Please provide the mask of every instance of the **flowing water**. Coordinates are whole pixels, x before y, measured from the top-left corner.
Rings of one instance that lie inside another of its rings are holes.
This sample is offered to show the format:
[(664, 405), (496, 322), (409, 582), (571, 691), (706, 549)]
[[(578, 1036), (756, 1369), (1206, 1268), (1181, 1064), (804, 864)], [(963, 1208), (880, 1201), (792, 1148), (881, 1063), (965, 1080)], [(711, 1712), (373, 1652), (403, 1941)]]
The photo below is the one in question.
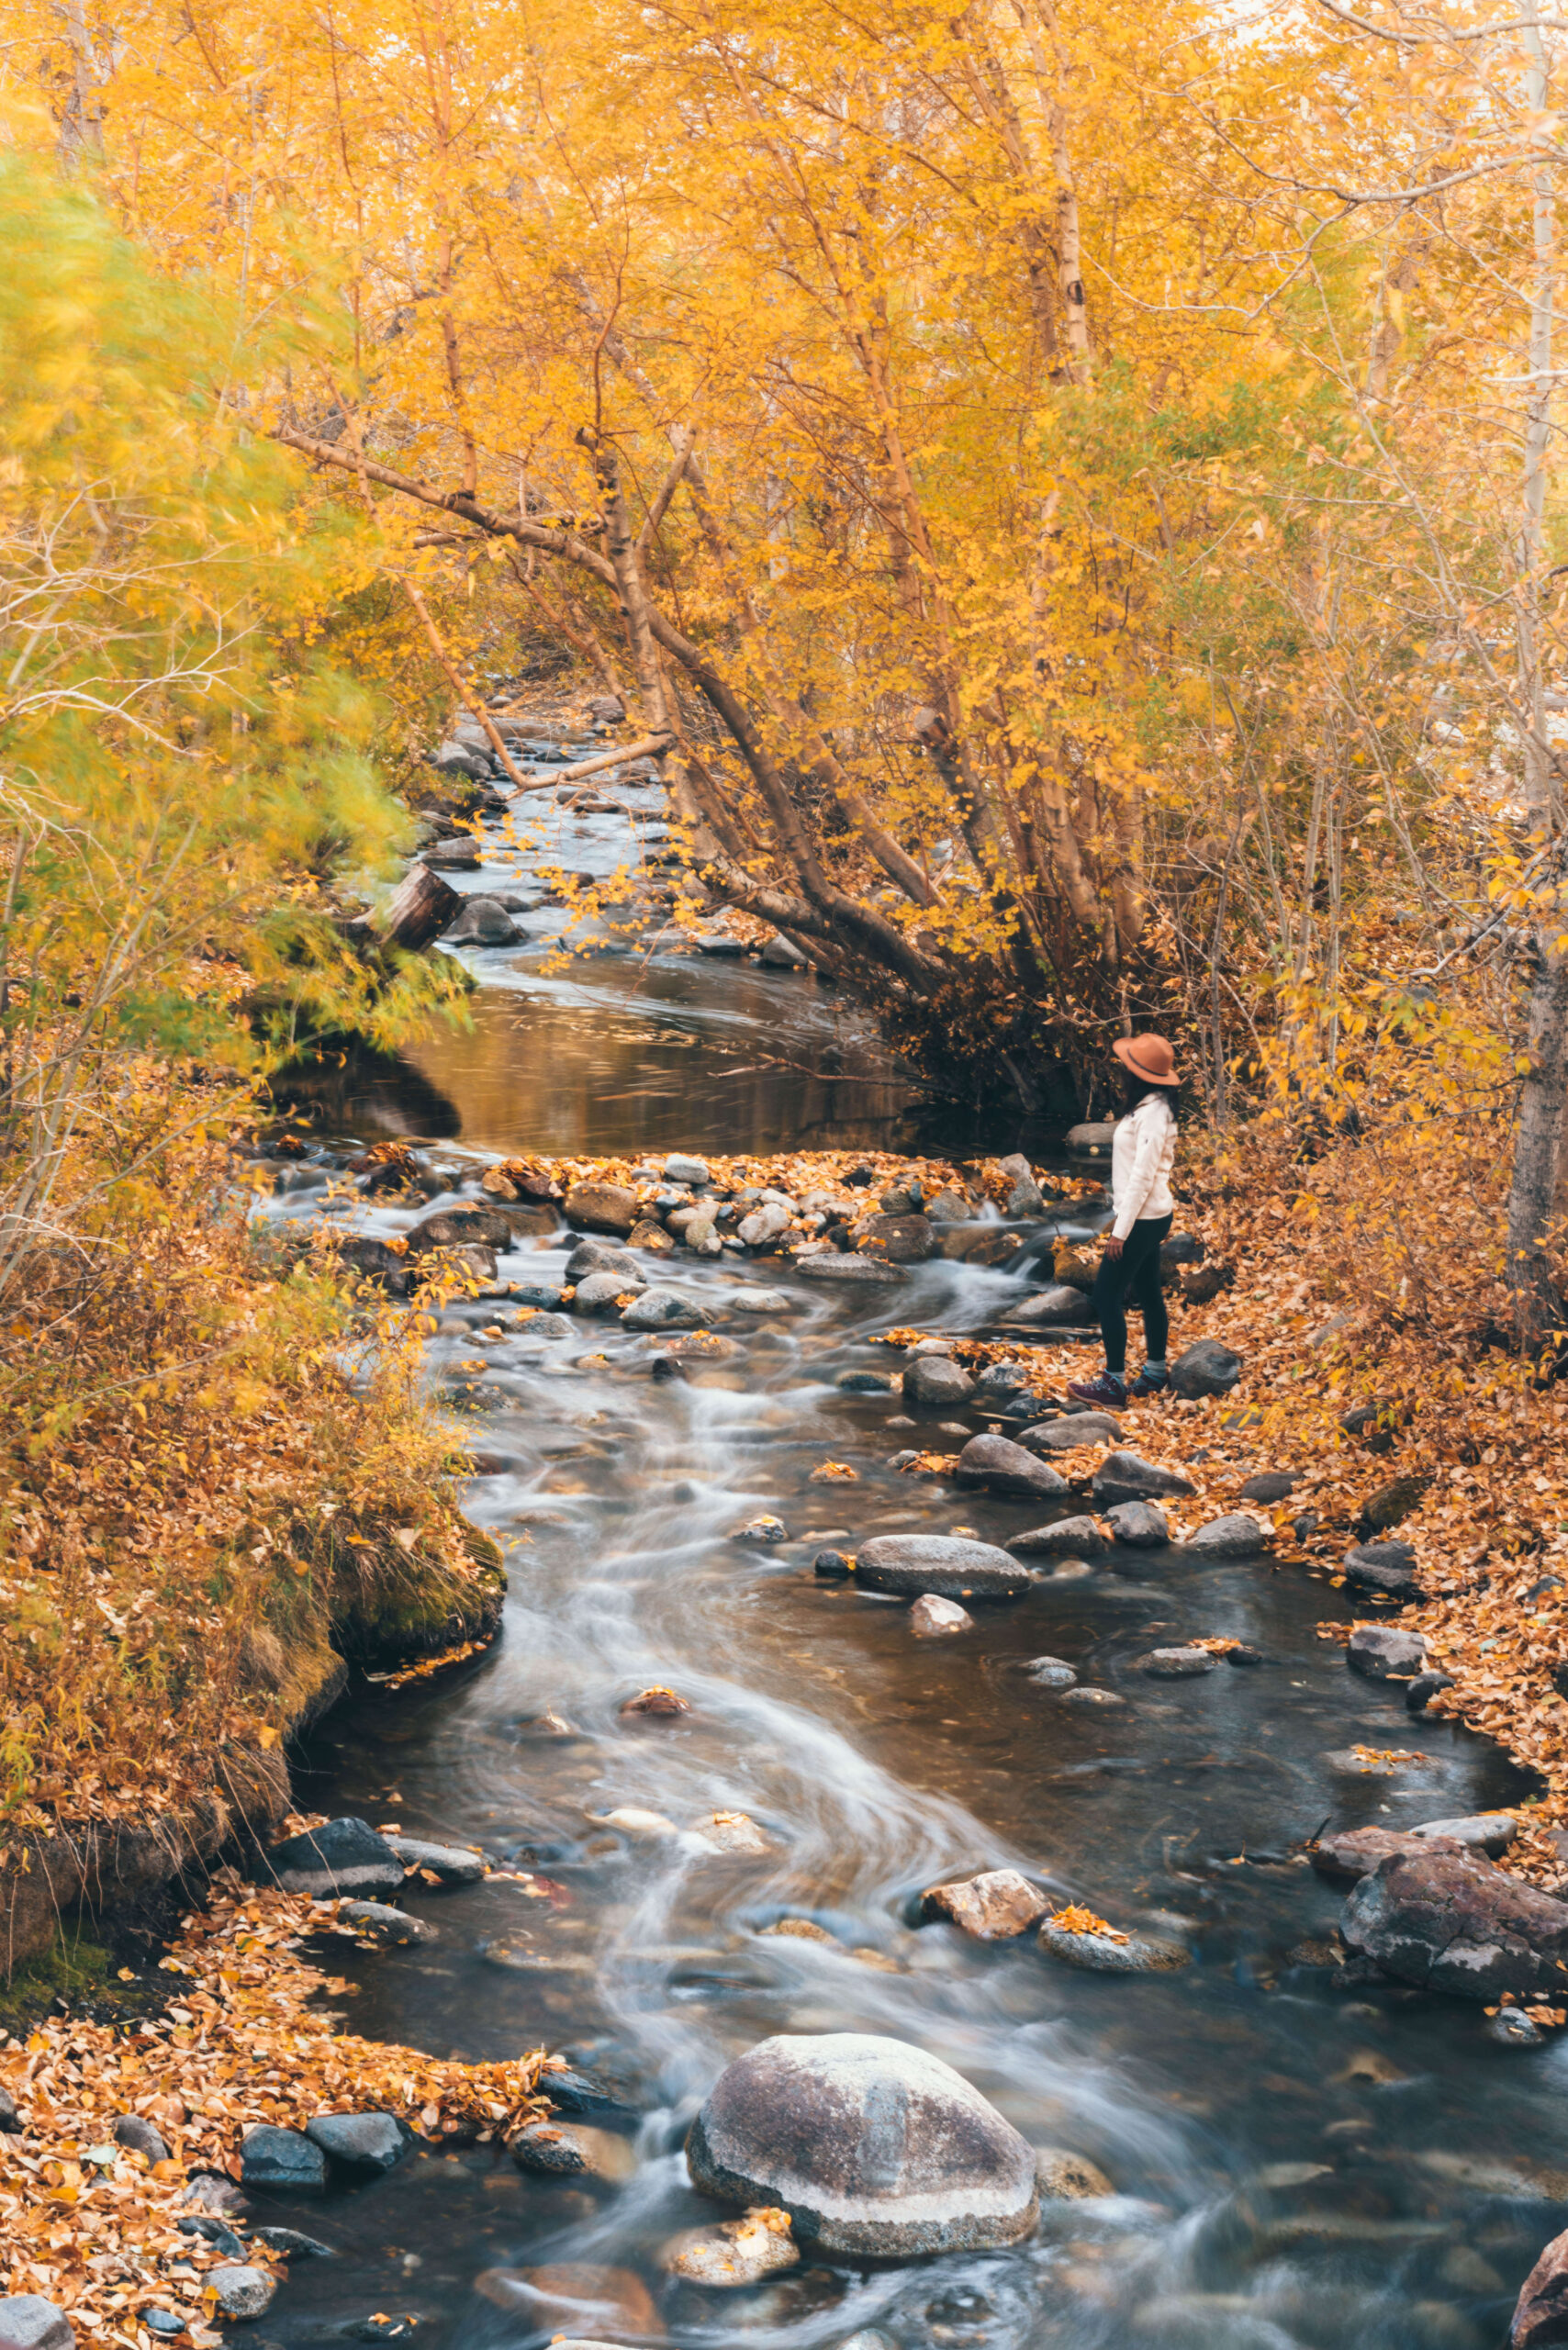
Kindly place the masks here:
[[(1293, 1849), (1324, 1824), (1398, 1823), (1517, 1801), (1522, 1785), (1491, 1749), (1354, 1678), (1317, 1624), (1348, 1612), (1331, 1586), (1260, 1561), (1207, 1564), (1175, 1549), (1062, 1572), (955, 1640), (913, 1640), (905, 1606), (815, 1578), (817, 1550), (903, 1527), (1006, 1539), (1039, 1513), (893, 1473), (899, 1399), (837, 1387), (841, 1372), (898, 1367), (875, 1334), (899, 1321), (956, 1332), (988, 1326), (1026, 1277), (934, 1263), (897, 1291), (830, 1297), (763, 1259), (673, 1267), (742, 1351), (680, 1382), (652, 1379), (649, 1344), (588, 1321), (560, 1340), (477, 1339), (495, 1305), (451, 1310), (430, 1352), (438, 1386), (469, 1382), (485, 1462), (465, 1505), (507, 1548), (511, 1583), (503, 1638), (478, 1665), (436, 1685), (357, 1694), (322, 1725), (300, 1782), (305, 1802), (481, 1847), (506, 1872), (467, 1891), (409, 1893), (439, 1939), (412, 1950), (354, 1956), (353, 2028), (473, 2059), (547, 2044), (602, 2076), (625, 2150), (616, 2185), (525, 2177), (494, 2148), (416, 2154), (377, 2186), (277, 2214), (328, 2240), (339, 2257), (296, 2266), (265, 2326), (275, 2342), (394, 2337), (406, 2316), (431, 2344), (529, 2350), (555, 2337), (806, 2350), (879, 2326), (890, 2343), (1102, 2350), (1493, 2350), (1534, 2253), (1566, 2220), (1568, 2042), (1518, 2055), (1488, 2042), (1478, 2009), (1389, 1987), (1335, 1989), (1326, 1941), (1341, 1902)], [(429, 1041), (410, 1060), (319, 1072), (308, 1088), (328, 1140), (413, 1132), (456, 1184), (491, 1152), (738, 1149), (908, 1142), (910, 1091), (812, 977), (616, 949), (554, 973), (543, 908), (523, 948), (482, 951), (474, 1034)], [(1037, 2235), (1014, 2250), (890, 2267), (817, 2258), (756, 2289), (722, 2295), (667, 2280), (658, 2253), (678, 2230), (720, 2216), (689, 2189), (680, 2149), (697, 2104), (726, 2062), (770, 2032), (891, 2033), (955, 2064), (1036, 2143), (1091, 2157), (1115, 2192), (1046, 2207)], [(1177, 1975), (1103, 1977), (912, 1920), (924, 1886), (1011, 1863), (1126, 1927), (1150, 1922), (1191, 1943), (1195, 1962)], [(1201, 1633), (1239, 1637), (1265, 1664), (1154, 1684), (1133, 1669), (1144, 1650)], [(525, 878), (543, 858), (614, 864), (625, 821), (599, 815), (499, 863)], [(1047, 1653), (1125, 1700), (1098, 1712), (1066, 1707), (1022, 1670)], [(716, 1811), (744, 1811), (773, 1840), (766, 1856), (716, 1854), (695, 1830)], [(676, 1720), (621, 1715), (623, 1699), (653, 1682), (678, 1689), (692, 1709)], [(1359, 1743), (1417, 1756), (1383, 1775), (1347, 1778), (1329, 1758)], [(538, 1247), (503, 1259), (504, 1277), (558, 1280), (563, 1257)], [(831, 1941), (766, 1935), (784, 1917), (815, 1920)], [(742, 1531), (763, 1513), (783, 1519), (789, 1539), (765, 1544)], [(745, 1312), (762, 1288), (788, 1292), (789, 1312)], [(855, 1482), (811, 1482), (824, 1460), (854, 1467)], [(412, 1213), (375, 1208), (368, 1229), (406, 1227)]]

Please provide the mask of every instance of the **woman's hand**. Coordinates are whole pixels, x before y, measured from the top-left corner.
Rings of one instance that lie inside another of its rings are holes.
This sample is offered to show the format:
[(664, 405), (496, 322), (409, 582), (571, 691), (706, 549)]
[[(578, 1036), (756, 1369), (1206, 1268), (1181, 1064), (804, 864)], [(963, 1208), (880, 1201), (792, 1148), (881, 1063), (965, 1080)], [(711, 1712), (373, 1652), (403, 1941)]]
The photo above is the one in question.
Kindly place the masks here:
[(1112, 1233), (1105, 1236), (1104, 1255), (1107, 1259), (1113, 1261), (1120, 1259), (1124, 1250), (1124, 1242), (1122, 1238)]

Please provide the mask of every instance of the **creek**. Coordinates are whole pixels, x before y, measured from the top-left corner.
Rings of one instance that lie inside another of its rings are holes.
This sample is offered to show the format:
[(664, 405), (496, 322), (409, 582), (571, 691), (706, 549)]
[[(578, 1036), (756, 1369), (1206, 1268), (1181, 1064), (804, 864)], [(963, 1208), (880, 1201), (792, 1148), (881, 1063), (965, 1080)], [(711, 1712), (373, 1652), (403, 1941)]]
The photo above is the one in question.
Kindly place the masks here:
[[(841, 1373), (900, 1367), (876, 1333), (901, 1322), (954, 1333), (989, 1326), (1025, 1276), (934, 1261), (896, 1290), (834, 1295), (766, 1259), (676, 1259), (663, 1276), (719, 1315), (742, 1353), (666, 1382), (614, 1324), (577, 1322), (569, 1339), (477, 1341), (495, 1306), (449, 1308), (429, 1353), (438, 1390), (483, 1352), (474, 1439), (488, 1458), (464, 1505), (507, 1549), (510, 1584), (503, 1637), (476, 1666), (397, 1693), (362, 1686), (320, 1725), (297, 1779), (302, 1804), (481, 1847), (503, 1873), (469, 1890), (409, 1892), (439, 1939), (408, 1952), (350, 1953), (353, 2029), (474, 2060), (546, 2044), (602, 2076), (631, 2155), (617, 2185), (524, 2176), (496, 2148), (418, 2153), (377, 2186), (274, 2215), (327, 2239), (337, 2259), (297, 2264), (263, 2329), (275, 2343), (394, 2338), (405, 2315), (432, 2349), (529, 2350), (560, 2334), (689, 2349), (831, 2350), (869, 2326), (906, 2350), (969, 2344), (996, 2350), (1495, 2350), (1527, 2267), (1568, 2216), (1568, 2039), (1521, 2055), (1487, 2040), (1480, 2009), (1387, 1986), (1335, 1989), (1327, 1940), (1343, 1899), (1294, 1850), (1323, 1825), (1403, 1824), (1517, 1802), (1523, 1784), (1492, 1747), (1353, 1677), (1318, 1624), (1351, 1614), (1340, 1592), (1295, 1570), (1146, 1550), (1052, 1576), (957, 1639), (913, 1639), (906, 1605), (815, 1578), (814, 1553), (882, 1531), (970, 1529), (1002, 1542), (1040, 1512), (893, 1472), (901, 1400), (839, 1388)], [(431, 1036), (404, 1059), (317, 1070), (300, 1086), (326, 1145), (412, 1135), (455, 1185), (493, 1154), (909, 1147), (929, 1139), (910, 1086), (814, 977), (606, 944), (566, 971), (550, 967), (558, 909), (524, 916), (525, 945), (466, 955), (481, 983), (470, 1035)], [(886, 2267), (819, 2258), (751, 2290), (722, 2295), (666, 2279), (657, 2253), (678, 2230), (721, 2215), (689, 2189), (680, 2149), (697, 2104), (726, 2062), (770, 2032), (891, 2033), (958, 2065), (1035, 2143), (1090, 2157), (1115, 2193), (1045, 2206), (1038, 2233), (1015, 2249)], [(911, 1920), (924, 1886), (1010, 1864), (1126, 1928), (1150, 1922), (1191, 1943), (1195, 1962), (1176, 1975), (1109, 1977)], [(462, 886), (529, 890), (542, 864), (608, 871), (624, 858), (633, 817), (546, 812), (530, 846), (497, 849)], [(1140, 1653), (1195, 1635), (1233, 1636), (1263, 1652), (1262, 1667), (1157, 1684), (1134, 1669)], [(1046, 1653), (1125, 1700), (1101, 1711), (1068, 1707), (1023, 1670)], [(692, 1830), (716, 1811), (744, 1811), (774, 1840), (765, 1856), (714, 1854)], [(649, 1683), (677, 1688), (692, 1708), (678, 1720), (622, 1716), (622, 1701)], [(507, 1278), (558, 1281), (564, 1258), (541, 1244), (502, 1260)], [(1359, 1743), (1418, 1759), (1349, 1778), (1328, 1758)], [(374, 1204), (356, 1218), (373, 1233), (408, 1228), (416, 1210)], [(740, 1315), (745, 1290), (786, 1290), (790, 1312)], [(814, 1919), (827, 1942), (764, 1934), (784, 1917)], [(763, 1544), (739, 1531), (766, 1512), (790, 1539)], [(952, 1137), (969, 1149), (1017, 1147), (1012, 1132)], [(659, 1815), (665, 1830), (601, 1820), (619, 1808)], [(854, 1482), (812, 1483), (825, 1460), (852, 1466)]]

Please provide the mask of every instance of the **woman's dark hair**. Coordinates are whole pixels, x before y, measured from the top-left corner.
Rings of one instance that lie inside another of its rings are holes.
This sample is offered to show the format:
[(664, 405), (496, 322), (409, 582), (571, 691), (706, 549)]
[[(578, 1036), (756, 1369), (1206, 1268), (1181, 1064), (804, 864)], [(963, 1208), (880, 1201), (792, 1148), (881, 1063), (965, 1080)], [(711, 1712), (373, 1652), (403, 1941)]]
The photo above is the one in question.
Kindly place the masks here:
[(1142, 1101), (1151, 1096), (1158, 1097), (1166, 1102), (1174, 1122), (1179, 1122), (1178, 1089), (1172, 1086), (1162, 1085), (1142, 1078), (1124, 1065), (1122, 1071), (1125, 1094), (1125, 1109), (1129, 1113), (1135, 1110)]

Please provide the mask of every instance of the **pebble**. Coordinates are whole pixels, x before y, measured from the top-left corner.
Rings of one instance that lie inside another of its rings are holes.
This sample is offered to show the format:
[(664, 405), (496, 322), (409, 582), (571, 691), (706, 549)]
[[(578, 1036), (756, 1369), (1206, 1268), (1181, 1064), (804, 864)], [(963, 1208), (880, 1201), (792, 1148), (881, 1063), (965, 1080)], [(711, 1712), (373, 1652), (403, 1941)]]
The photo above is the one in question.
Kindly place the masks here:
[(207, 2269), (202, 2284), (215, 2298), (218, 2310), (230, 2320), (248, 2320), (261, 2317), (270, 2306), (275, 2291), (275, 2281), (268, 2271), (245, 2264), (223, 2263)]
[(928, 1593), (917, 1599), (909, 1611), (910, 1628), (916, 1638), (935, 1638), (955, 1635), (973, 1628), (973, 1618), (963, 1607), (952, 1600)]

